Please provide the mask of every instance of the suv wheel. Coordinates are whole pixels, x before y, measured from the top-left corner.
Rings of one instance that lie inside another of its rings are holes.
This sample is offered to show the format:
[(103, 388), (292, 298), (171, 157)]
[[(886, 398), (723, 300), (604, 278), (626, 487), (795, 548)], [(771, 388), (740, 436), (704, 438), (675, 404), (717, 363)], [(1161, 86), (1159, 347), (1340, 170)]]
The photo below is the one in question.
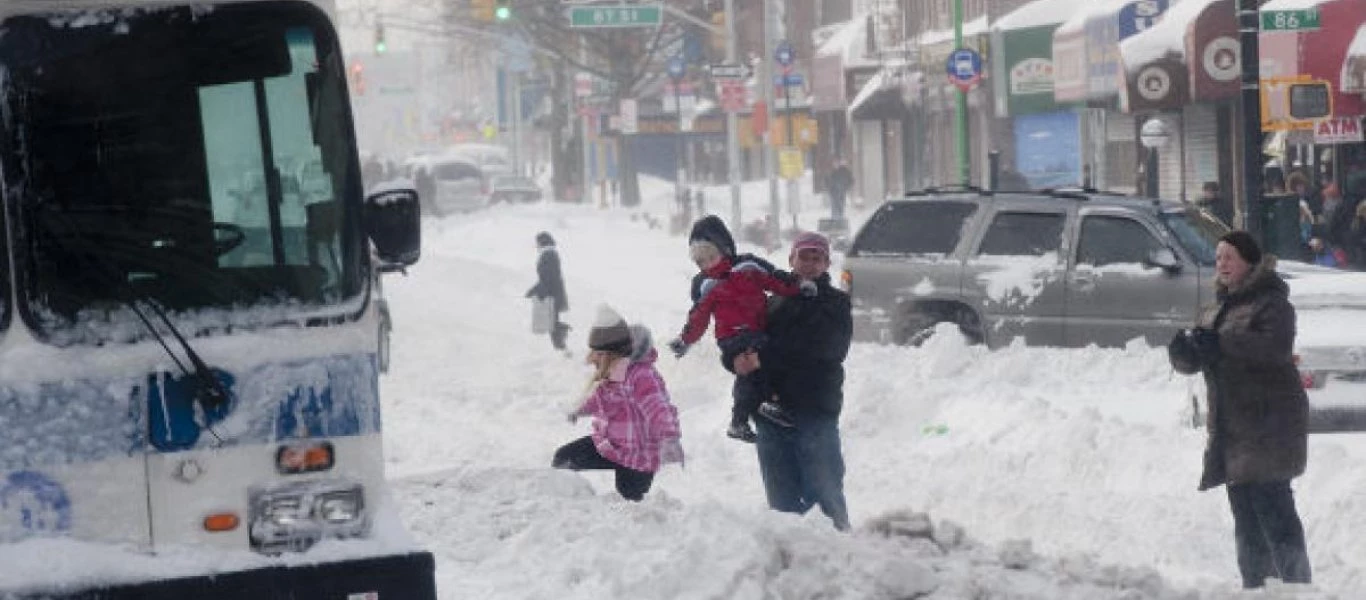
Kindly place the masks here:
[(983, 338), (976, 317), (968, 310), (961, 308), (954, 309), (946, 308), (942, 311), (926, 311), (915, 309), (904, 311), (892, 331), (892, 339), (895, 344), (919, 347), (933, 336), (939, 323), (953, 323), (957, 325), (961, 333), (967, 340), (969, 344), (982, 344)]

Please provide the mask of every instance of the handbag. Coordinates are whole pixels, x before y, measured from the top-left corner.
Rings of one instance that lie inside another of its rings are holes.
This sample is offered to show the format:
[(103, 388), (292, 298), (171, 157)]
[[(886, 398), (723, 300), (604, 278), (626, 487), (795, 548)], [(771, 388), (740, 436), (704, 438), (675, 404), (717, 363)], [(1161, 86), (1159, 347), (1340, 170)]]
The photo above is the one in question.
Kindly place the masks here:
[(532, 333), (537, 334), (546, 334), (550, 332), (554, 322), (555, 301), (553, 297), (549, 296), (541, 298), (532, 298), (532, 314), (531, 325)]

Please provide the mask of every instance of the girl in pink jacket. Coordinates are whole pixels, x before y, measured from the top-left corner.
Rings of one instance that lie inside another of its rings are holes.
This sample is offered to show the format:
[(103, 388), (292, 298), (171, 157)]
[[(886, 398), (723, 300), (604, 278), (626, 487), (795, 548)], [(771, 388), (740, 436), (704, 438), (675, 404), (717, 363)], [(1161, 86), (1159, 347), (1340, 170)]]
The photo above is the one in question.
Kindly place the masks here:
[(595, 367), (595, 374), (589, 385), (590, 392), (580, 407), (569, 414), (570, 423), (582, 416), (593, 416), (592, 434), (564, 445), (555, 451), (552, 467), (576, 470), (614, 470), (617, 491), (628, 500), (639, 501), (651, 487), (653, 476), (663, 463), (683, 461), (676, 408), (671, 403), (664, 383), (654, 365), (657, 355), (644, 328), (629, 328), (619, 315), (604, 305), (599, 308), (597, 321), (589, 334), (590, 353), (586, 361)]

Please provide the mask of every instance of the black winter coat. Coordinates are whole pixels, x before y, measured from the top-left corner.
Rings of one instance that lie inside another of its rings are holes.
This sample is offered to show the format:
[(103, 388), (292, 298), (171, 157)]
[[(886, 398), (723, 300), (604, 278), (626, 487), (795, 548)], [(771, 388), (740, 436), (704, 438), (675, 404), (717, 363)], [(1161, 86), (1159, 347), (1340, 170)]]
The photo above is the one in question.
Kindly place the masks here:
[(1212, 329), (1221, 309), (1225, 312), (1217, 327), (1220, 357), (1214, 365), (1200, 365), (1173, 352), (1172, 366), (1181, 373), (1202, 372), (1206, 383), (1209, 408), (1207, 415), (1208, 442), (1199, 489), (1204, 490), (1224, 484), (1287, 481), (1303, 473), (1306, 467), (1308, 400), (1292, 356), (1297, 317), (1288, 297), (1288, 286), (1275, 271), (1276, 258), (1268, 254), (1247, 276), (1240, 288), (1216, 287), (1218, 301), (1205, 309), (1196, 326)]
[(818, 292), (816, 296), (770, 297), (767, 330), (770, 341), (769, 350), (762, 367), (784, 408), (795, 413), (818, 414), (838, 417), (842, 409), (844, 373), (843, 364), (850, 347), (853, 329), (850, 298), (846, 293), (831, 286), (827, 273), (816, 281)]
[(564, 312), (568, 310), (569, 306), (557, 251), (554, 246), (545, 246), (541, 248), (536, 268), (538, 280), (527, 292), (525, 296), (540, 299), (548, 296), (555, 298), (556, 312)]

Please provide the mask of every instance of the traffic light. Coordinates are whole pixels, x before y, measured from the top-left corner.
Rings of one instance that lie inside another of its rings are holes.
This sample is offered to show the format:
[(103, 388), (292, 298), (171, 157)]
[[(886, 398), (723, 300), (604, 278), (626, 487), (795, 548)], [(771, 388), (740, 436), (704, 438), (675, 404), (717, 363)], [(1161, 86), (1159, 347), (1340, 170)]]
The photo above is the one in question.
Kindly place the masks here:
[(375, 27), (375, 36), (374, 47), (376, 55), (383, 55), (387, 50), (387, 45), (385, 37), (385, 31), (383, 23), (377, 23)]
[(471, 19), (483, 22), (492, 22), (495, 18), (495, 0), (470, 0), (471, 12)]
[(496, 0), (496, 6), (494, 14), (497, 21), (501, 22), (509, 20), (512, 16), (512, 9), (510, 0)]

